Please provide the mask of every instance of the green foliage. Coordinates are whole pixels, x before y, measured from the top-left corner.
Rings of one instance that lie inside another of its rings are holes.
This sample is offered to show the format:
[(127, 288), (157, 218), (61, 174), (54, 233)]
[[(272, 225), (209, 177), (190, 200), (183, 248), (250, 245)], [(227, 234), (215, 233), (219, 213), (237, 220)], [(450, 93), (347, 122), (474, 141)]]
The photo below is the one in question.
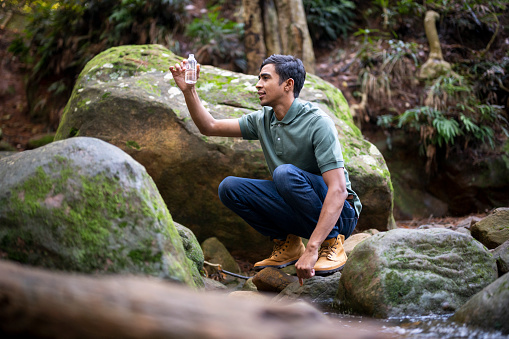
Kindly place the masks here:
[(333, 41), (337, 39), (341, 36), (345, 38), (352, 27), (355, 16), (356, 5), (354, 1), (344, 0), (303, 0), (309, 32), (316, 46), (323, 41)]
[(60, 1), (49, 0), (45, 1), (31, 1), (27, 27), (24, 35), (19, 36), (8, 49), (16, 54), (29, 64), (34, 60), (35, 64), (32, 68), (32, 78), (38, 80), (47, 76), (57, 76), (62, 75), (69, 71), (76, 73), (97, 53), (112, 46), (125, 44), (166, 43), (172, 32), (183, 29), (185, 19), (183, 7), (190, 0), (156, 0), (147, 2), (139, 0), (124, 0), (120, 1), (111, 0), (95, 1), (79, 0), (66, 0)]
[(387, 104), (391, 102), (392, 88), (402, 86), (410, 89), (414, 87), (413, 82), (415, 72), (415, 68), (420, 64), (418, 53), (422, 46), (412, 42), (404, 42), (400, 40), (390, 39), (384, 44), (381, 43), (382, 40), (372, 39), (372, 35), (378, 33), (378, 30), (360, 29), (354, 35), (362, 37), (362, 47), (359, 53), (360, 67), (358, 80), (361, 88), (361, 92), (367, 95), (369, 100), (373, 100), (382, 104)]
[(204, 60), (213, 65), (218, 65), (224, 61), (228, 62), (233, 61), (241, 70), (246, 68), (243, 50), (238, 48), (244, 35), (244, 24), (232, 21), (219, 16), (221, 6), (211, 8), (207, 14), (200, 18), (195, 18), (187, 27), (185, 34), (194, 40), (193, 45), (199, 51), (196, 52), (198, 60)]

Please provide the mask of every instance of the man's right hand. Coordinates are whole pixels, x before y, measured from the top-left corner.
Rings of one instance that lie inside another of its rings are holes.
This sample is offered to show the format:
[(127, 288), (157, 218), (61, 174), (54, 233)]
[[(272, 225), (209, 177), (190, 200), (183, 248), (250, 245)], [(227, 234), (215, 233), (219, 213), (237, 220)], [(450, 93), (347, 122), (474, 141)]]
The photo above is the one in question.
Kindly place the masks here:
[[(187, 84), (185, 81), (185, 72), (186, 68), (187, 60), (184, 60), (180, 63), (175, 64), (175, 66), (170, 66), (169, 69), (177, 85), (180, 89), (183, 92), (195, 86), (195, 84)], [(198, 80), (200, 72), (200, 64), (197, 64), (197, 80)]]

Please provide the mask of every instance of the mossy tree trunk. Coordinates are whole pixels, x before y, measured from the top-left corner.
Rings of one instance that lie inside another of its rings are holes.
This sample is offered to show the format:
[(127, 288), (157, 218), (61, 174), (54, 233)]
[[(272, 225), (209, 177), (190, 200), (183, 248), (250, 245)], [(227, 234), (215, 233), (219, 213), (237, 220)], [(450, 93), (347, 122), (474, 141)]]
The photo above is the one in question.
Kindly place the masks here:
[(443, 57), (437, 30), (436, 23), (440, 16), (437, 12), (429, 10), (426, 14), (424, 22), (425, 31), (430, 48), (430, 53), (427, 61), (422, 66), (418, 74), (418, 78), (423, 79), (434, 79), (443, 74), (453, 73), (451, 65), (445, 61)]
[(265, 58), (273, 54), (286, 54), (293, 55), (302, 60), (307, 72), (314, 73), (315, 69), (315, 58), (311, 39), (308, 28), (302, 0), (267, 0), (255, 1), (243, 0), (245, 31), (245, 46), (248, 66), (247, 71), (248, 74), (257, 74), (259, 70), (260, 65)]

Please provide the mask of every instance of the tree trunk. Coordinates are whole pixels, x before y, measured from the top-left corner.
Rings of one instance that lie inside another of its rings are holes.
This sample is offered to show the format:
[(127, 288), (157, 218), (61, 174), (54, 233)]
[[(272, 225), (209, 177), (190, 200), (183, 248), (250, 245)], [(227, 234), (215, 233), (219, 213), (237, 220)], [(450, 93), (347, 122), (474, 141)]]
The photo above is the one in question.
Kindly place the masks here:
[[(255, 1), (243, 0), (244, 8), (244, 17), (246, 38), (245, 43), (246, 54), (248, 61), (248, 66), (247, 73), (252, 74), (257, 74), (261, 63), (265, 58), (273, 54), (284, 54), (293, 55), (302, 60), (308, 73), (315, 73), (315, 58), (311, 39), (308, 28), (302, 0), (265, 0)], [(259, 18), (263, 18), (263, 23), (261, 23)], [(259, 43), (263, 44), (264, 48), (260, 47)]]
[(245, 46), (247, 62), (247, 74), (257, 74), (260, 66), (267, 54), (264, 39), (264, 24), (262, 20), (262, 11), (258, 1), (247, 0), (243, 0), (243, 9), (244, 7), (243, 15), (245, 35)]
[(429, 57), (430, 59), (443, 60), (443, 57), (439, 39), (436, 27), (436, 22), (440, 16), (437, 12), (431, 10), (426, 13), (424, 25), (425, 25), (425, 31), (430, 47), (430, 52)]
[(429, 45), (430, 45), (430, 53), (428, 59), (421, 67), (418, 73), (417, 77), (422, 80), (427, 79), (434, 79), (443, 74), (450, 74), (454, 76), (458, 76), (452, 71), (451, 65), (448, 62), (444, 61), (436, 26), (436, 21), (439, 17), (439, 13), (429, 10), (426, 14), (424, 22), (425, 30)]
[(181, 339), (234, 338), (337, 338), (339, 333), (346, 338), (363, 338), (369, 336), (366, 332), (358, 333), (332, 322), (317, 310), (306, 304), (275, 304), (268, 301), (237, 299), (224, 294), (196, 292), (184, 287), (152, 278), (128, 277), (124, 276), (96, 277), (47, 271), (0, 260), (0, 337), (61, 338), (177, 338)]
[(280, 34), (279, 29), (279, 25), (277, 17), (277, 12), (274, 0), (263, 0), (263, 9), (265, 33), (265, 43), (267, 51), (267, 56), (275, 54), (281, 53), (282, 49)]

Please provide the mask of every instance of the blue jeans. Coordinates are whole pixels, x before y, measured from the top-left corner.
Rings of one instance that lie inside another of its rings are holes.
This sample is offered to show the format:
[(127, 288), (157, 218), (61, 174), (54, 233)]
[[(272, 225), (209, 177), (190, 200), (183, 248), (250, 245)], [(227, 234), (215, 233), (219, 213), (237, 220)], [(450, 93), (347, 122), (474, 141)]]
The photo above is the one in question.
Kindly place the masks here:
[[(273, 175), (273, 180), (266, 180), (242, 178), (229, 176), (222, 181), (219, 187), (219, 197), (223, 204), (240, 216), (250, 225), (263, 235), (269, 236), (273, 239), (286, 239), (287, 234), (292, 234), (309, 239), (316, 226), (328, 189), (322, 177), (302, 170), (293, 165), (287, 164), (276, 167)], [(327, 238), (328, 239), (336, 237), (342, 233), (347, 239), (354, 230), (358, 219), (352, 206), (345, 201), (340, 217)]]

